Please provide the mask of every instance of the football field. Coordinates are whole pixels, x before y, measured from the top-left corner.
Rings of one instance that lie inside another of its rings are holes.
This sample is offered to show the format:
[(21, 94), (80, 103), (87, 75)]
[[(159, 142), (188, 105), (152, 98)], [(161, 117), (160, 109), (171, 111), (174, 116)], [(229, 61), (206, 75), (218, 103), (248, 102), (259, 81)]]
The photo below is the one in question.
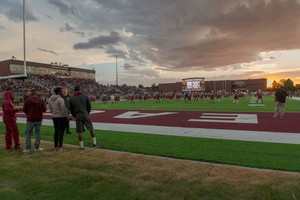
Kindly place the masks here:
[[(6, 151), (4, 142), (5, 126), (0, 122), (1, 143), (0, 158), (0, 195), (1, 199), (184, 199), (296, 199), (300, 197), (300, 170), (299, 125), (298, 121), (300, 116), (299, 101), (295, 98), (287, 100), (284, 118), (273, 118), (275, 104), (273, 97), (266, 96), (263, 103), (255, 103), (250, 96), (238, 104), (233, 104), (231, 99), (213, 103), (206, 100), (201, 102), (193, 102), (187, 105), (182, 102), (169, 103), (164, 101), (156, 104), (152, 99), (146, 103), (128, 103), (123, 101), (119, 104), (113, 104), (93, 103), (90, 115), (94, 125), (97, 141), (102, 145), (100, 150), (87, 148), (83, 151), (79, 150), (77, 135), (75, 131), (74, 118), (71, 122), (71, 134), (64, 134), (64, 152), (53, 152), (53, 127), (50, 112), (45, 113), (42, 128), (42, 139), (41, 146), (44, 150), (38, 153), (23, 153), (19, 151)], [(26, 119), (24, 113), (17, 113), (22, 148), (25, 146), (25, 133)], [(93, 145), (89, 132), (84, 132), (84, 146), (89, 147)], [(0, 112), (1, 121), (4, 113)]]
[[(186, 104), (182, 101), (167, 102), (162, 100), (160, 104), (150, 99), (147, 103), (143, 102), (128, 103), (123, 101), (118, 104), (104, 103), (94, 103), (90, 114), (96, 133), (97, 138), (102, 148), (113, 150), (175, 158), (226, 164), (259, 168), (299, 172), (300, 160), (297, 155), (300, 155), (300, 131), (298, 123), (300, 116), (299, 102), (297, 98), (287, 99), (284, 118), (273, 118), (275, 105), (273, 96), (264, 96), (263, 103), (257, 103), (253, 97), (249, 96), (237, 104), (232, 102), (232, 97), (227, 100), (211, 103), (207, 100), (197, 101)], [(53, 141), (53, 129), (50, 111), (44, 114), (42, 140)], [(74, 134), (64, 136), (64, 143), (78, 145), (75, 129), (74, 118), (70, 123)], [(25, 113), (17, 113), (21, 137), (25, 137), (24, 131), (26, 122)], [(90, 147), (89, 133), (85, 132), (85, 145)], [(4, 126), (0, 132), (4, 135)]]

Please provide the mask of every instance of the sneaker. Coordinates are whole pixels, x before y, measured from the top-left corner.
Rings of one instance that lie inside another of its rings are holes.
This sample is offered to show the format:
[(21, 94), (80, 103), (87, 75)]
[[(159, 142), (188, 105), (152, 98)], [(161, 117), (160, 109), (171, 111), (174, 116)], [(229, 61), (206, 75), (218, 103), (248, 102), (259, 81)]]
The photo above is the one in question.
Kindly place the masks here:
[(19, 148), (13, 149), (16, 151), (21, 150), (20, 146)]
[(85, 147), (80, 147), (79, 150), (85, 150)]
[(23, 153), (30, 153), (30, 149), (23, 149)]
[(59, 149), (58, 147), (57, 152), (62, 152), (63, 151), (62, 147), (60, 148)]
[(41, 150), (38, 149), (34, 149), (34, 152), (39, 152)]
[(283, 116), (280, 116), (280, 118), (283, 118)]
[(65, 133), (67, 134), (72, 134), (72, 133), (68, 131), (68, 132)]
[(100, 144), (96, 143), (97, 144), (93, 144), (93, 148), (99, 148), (100, 146)]
[(273, 118), (277, 118), (277, 116), (273, 116)]

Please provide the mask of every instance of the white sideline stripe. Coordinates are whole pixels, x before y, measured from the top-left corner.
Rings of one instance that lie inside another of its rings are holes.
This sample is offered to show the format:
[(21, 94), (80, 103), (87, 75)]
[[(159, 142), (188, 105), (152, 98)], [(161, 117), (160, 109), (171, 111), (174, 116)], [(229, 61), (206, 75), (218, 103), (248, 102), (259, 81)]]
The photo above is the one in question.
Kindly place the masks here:
[(291, 97), (293, 98), (289, 98), (287, 99), (296, 100), (300, 100), (300, 97)]
[[(215, 129), (197, 128), (170, 127), (164, 126), (138, 125), (129, 124), (125, 124), (105, 123), (93, 122), (94, 130), (106, 130), (113, 131), (130, 132), (151, 134), (176, 136), (193, 137), (204, 138), (219, 139), (234, 140), (249, 141), (264, 142), (279, 143), (296, 144), (300, 144), (300, 134), (295, 133), (273, 132), (254, 131), (234, 130)], [(49, 119), (43, 119), (43, 125), (48, 125), (53, 126), (53, 121)], [(26, 118), (18, 118), (16, 123), (26, 123)], [(75, 122), (70, 120), (70, 127), (75, 128)], [(0, 121), (2, 121), (2, 117), (0, 117)]]

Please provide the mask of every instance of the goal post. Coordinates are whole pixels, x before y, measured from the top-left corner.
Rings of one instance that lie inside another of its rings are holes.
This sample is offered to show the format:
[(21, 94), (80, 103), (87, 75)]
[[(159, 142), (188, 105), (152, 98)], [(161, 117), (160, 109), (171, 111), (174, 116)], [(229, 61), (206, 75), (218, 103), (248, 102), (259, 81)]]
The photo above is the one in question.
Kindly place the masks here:
[(28, 76), (25, 74), (20, 74), (18, 75), (12, 75), (0, 77), (0, 80), (6, 79), (19, 78), (23, 78), (24, 76), (24, 78)]

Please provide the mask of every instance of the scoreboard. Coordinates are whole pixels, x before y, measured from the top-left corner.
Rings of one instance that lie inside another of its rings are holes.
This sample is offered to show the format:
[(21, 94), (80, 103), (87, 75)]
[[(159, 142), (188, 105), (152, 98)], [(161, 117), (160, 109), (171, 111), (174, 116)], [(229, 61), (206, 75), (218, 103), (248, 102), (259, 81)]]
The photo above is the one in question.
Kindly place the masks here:
[(203, 80), (193, 80), (191, 81), (183, 81), (182, 84), (182, 90), (183, 92), (188, 91), (205, 91), (205, 81)]

